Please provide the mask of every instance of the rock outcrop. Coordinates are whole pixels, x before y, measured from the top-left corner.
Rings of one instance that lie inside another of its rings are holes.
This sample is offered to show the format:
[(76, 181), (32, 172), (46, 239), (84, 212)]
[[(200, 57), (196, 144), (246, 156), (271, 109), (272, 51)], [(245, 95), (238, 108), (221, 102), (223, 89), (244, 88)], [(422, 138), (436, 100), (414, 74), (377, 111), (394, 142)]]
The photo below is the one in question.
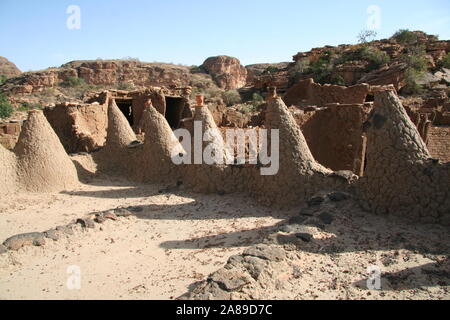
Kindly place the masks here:
[(70, 78), (77, 78), (82, 79), (87, 85), (104, 86), (116, 86), (122, 83), (138, 86), (188, 86), (191, 80), (191, 76), (189, 67), (179, 66), (161, 63), (148, 63), (131, 60), (94, 60), (92, 61), (74, 61), (63, 65), (59, 68), (50, 68), (46, 70), (25, 73), (8, 81), (1, 89), (7, 93), (16, 94), (28, 94), (42, 91), (47, 88), (53, 88)]
[(17, 68), (15, 64), (11, 62), (7, 59), (3, 57), (0, 56), (0, 76), (5, 76), (8, 78), (9, 78), (20, 75), (21, 73), (21, 71)]
[(208, 72), (216, 83), (218, 87), (228, 90), (241, 88), (245, 86), (247, 77), (247, 72), (246, 68), (241, 65), (239, 60), (236, 58), (225, 56), (219, 56), (215, 57), (211, 57), (205, 60), (205, 61), (201, 67)]

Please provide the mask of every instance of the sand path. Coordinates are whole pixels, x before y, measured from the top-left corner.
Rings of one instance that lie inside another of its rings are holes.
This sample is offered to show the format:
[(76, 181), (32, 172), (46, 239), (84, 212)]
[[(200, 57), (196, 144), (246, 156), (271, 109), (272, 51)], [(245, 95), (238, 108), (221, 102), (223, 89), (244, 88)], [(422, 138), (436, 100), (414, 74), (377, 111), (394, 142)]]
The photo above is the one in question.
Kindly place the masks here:
[[(200, 195), (178, 190), (160, 193), (162, 186), (132, 186), (121, 181), (105, 180), (96, 180), (69, 192), (50, 194), (15, 194), (2, 198), (0, 206), (0, 241), (18, 233), (47, 230), (70, 222), (74, 219), (96, 211), (112, 209), (122, 206), (141, 206), (143, 210), (134, 216), (98, 225), (93, 229), (76, 231), (74, 235), (56, 242), (49, 239), (44, 247), (25, 247), (16, 252), (0, 255), (0, 299), (167, 299), (174, 298), (184, 293), (192, 283), (203, 278), (223, 265), (231, 255), (240, 253), (247, 246), (260, 242), (265, 232), (264, 227), (273, 226), (294, 212), (274, 210), (256, 205), (251, 199), (239, 196)], [(78, 266), (81, 272), (81, 289), (69, 290), (66, 283), (71, 276), (68, 272), (69, 266)]]

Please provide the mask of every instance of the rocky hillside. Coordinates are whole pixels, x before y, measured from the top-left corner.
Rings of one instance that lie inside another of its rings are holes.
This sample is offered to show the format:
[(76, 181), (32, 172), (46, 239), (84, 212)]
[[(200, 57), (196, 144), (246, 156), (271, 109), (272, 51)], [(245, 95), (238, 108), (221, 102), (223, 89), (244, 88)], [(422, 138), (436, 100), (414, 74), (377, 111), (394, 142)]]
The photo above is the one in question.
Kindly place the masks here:
[(16, 67), (16, 65), (5, 58), (0, 56), (0, 76), (4, 79), (9, 78), (20, 75), (21, 71)]
[[(300, 80), (312, 78), (318, 83), (324, 84), (353, 85), (360, 83), (366, 83), (374, 85), (382, 85), (393, 84), (403, 94), (407, 95), (421, 93), (422, 89), (444, 89), (448, 87), (450, 72), (450, 40), (438, 40), (438, 38), (419, 31), (413, 32), (406, 30), (399, 30), (392, 38), (368, 42), (363, 41), (355, 45), (341, 45), (336, 47), (328, 46), (313, 49), (307, 52), (300, 52), (293, 56), (293, 62), (288, 64), (284, 63), (267, 65), (248, 66), (250, 84), (258, 89), (263, 89), (269, 86), (277, 86), (282, 93)], [(261, 66), (267, 68), (261, 72)]]
[(23, 73), (8, 79), (0, 86), (0, 92), (8, 96), (10, 101), (16, 106), (25, 104), (38, 105), (77, 100), (83, 100), (84, 94), (89, 91), (115, 88), (113, 89), (129, 90), (141, 87), (155, 86), (178, 87), (192, 86), (196, 94), (201, 93), (209, 96), (220, 95), (221, 91), (240, 88), (246, 85), (247, 71), (236, 58), (224, 56), (208, 58), (201, 67), (176, 65), (163, 63), (151, 63), (141, 62), (135, 59), (116, 60), (73, 61), (56, 68), (50, 68), (45, 70)]
[[(392, 38), (368, 42), (364, 40), (355, 45), (326, 46), (295, 54), (292, 62), (250, 65), (244, 68), (238, 59), (226, 56), (209, 57), (200, 67), (141, 62), (135, 59), (117, 60), (73, 61), (56, 68), (24, 73), (14, 69), (12, 63), (3, 63), (3, 68), (9, 70), (7, 75), (17, 74), (0, 86), (0, 92), (6, 95), (15, 106), (26, 104), (46, 104), (65, 101), (82, 100), (86, 92), (111, 88), (127, 90), (140, 87), (153, 86), (165, 86), (172, 87), (189, 86), (193, 87), (193, 95), (203, 93), (207, 98), (223, 97), (224, 91), (239, 89), (242, 99), (246, 101), (252, 98), (256, 92), (260, 96), (271, 86), (276, 86), (281, 95), (301, 80), (313, 78), (316, 83), (324, 84), (353, 85), (361, 83), (376, 85), (393, 84), (401, 95), (423, 95), (436, 90), (447, 93), (450, 76), (450, 40), (440, 40), (424, 33), (400, 30)], [(239, 96), (236, 92), (229, 101), (239, 103)]]

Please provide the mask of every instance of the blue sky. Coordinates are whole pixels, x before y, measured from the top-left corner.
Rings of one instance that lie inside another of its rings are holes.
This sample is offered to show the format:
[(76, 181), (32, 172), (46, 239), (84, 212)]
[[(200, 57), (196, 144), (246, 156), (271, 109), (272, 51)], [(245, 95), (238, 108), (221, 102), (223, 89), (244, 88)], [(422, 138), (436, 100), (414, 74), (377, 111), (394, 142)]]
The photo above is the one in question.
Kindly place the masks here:
[[(229, 0), (225, 1), (203, 0), (69, 0), (0, 0), (0, 56), (4, 56), (14, 62), (22, 71), (37, 70), (60, 65), (72, 60), (89, 59), (117, 59), (127, 57), (134, 57), (147, 62), (165, 62), (190, 65), (199, 65), (209, 56), (225, 54), (239, 58), (243, 64), (290, 61), (295, 53), (322, 46), (356, 42), (358, 33), (367, 27), (367, 21), (372, 15), (367, 13), (368, 6), (375, 5), (381, 9), (378, 38), (390, 37), (397, 29), (423, 30), (432, 34), (438, 34), (441, 39), (450, 39), (450, 0), (324, 0), (320, 1), (286, 0)], [(69, 5), (77, 5), (81, 11), (81, 29), (68, 30), (66, 22), (70, 15), (65, 12)]]

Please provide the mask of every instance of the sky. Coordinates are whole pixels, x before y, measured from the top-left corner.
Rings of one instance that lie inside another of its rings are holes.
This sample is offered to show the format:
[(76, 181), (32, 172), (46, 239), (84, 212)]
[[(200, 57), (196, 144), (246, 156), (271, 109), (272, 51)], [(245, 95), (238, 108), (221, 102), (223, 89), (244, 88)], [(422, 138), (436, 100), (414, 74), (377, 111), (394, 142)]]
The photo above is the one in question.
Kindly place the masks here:
[(137, 58), (146, 62), (163, 62), (188, 65), (200, 65), (208, 56), (229, 55), (239, 58), (242, 64), (265, 63), (292, 61), (292, 56), (299, 52), (326, 45), (352, 44), (357, 42), (357, 36), (362, 30), (371, 29), (377, 31), (377, 38), (387, 38), (400, 29), (420, 30), (436, 35), (445, 40), (450, 39), (450, 0), (324, 0), (318, 1), (302, 0), (143, 0), (0, 0), (0, 54), (16, 64), (23, 71), (37, 70), (59, 66), (72, 60)]

